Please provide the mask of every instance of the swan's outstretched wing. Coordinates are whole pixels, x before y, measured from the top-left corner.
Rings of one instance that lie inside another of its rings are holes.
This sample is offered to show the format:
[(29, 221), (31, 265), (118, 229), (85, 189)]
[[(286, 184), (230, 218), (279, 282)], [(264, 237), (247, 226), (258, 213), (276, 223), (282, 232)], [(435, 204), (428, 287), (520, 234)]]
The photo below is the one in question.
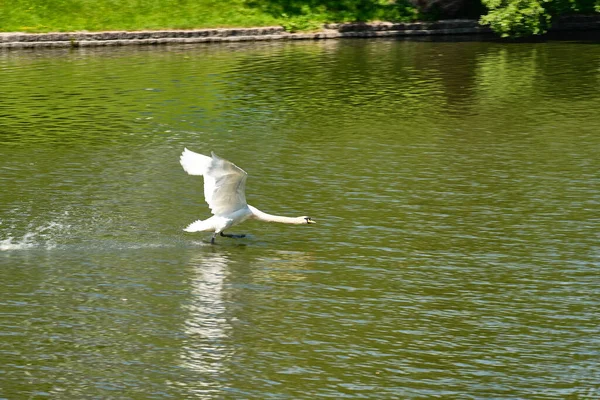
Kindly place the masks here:
[(191, 151), (185, 148), (180, 158), (180, 162), (185, 171), (191, 175), (202, 175), (204, 178), (204, 193), (205, 199), (214, 215), (224, 215), (229, 214), (247, 205), (245, 195), (245, 185), (247, 177), (247, 173), (234, 164), (211, 153), (212, 157), (205, 156)]

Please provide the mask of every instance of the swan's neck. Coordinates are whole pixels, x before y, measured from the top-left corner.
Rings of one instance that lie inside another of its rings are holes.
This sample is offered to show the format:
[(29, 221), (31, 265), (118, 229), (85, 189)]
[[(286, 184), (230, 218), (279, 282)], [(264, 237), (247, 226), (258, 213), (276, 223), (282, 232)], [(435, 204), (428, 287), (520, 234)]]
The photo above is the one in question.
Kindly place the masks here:
[(290, 224), (301, 224), (304, 222), (301, 218), (295, 217), (291, 217), (272, 215), (261, 211), (252, 206), (248, 206), (252, 212), (254, 218), (260, 220), (268, 222), (276, 222)]

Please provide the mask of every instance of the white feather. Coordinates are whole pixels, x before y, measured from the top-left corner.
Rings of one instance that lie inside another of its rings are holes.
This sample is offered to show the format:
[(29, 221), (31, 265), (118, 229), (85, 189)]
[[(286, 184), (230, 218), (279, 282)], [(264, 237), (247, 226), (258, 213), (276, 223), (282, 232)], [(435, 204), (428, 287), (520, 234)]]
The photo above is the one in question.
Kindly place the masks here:
[(215, 229), (215, 224), (213, 218), (215, 218), (216, 217), (212, 217), (206, 220), (198, 220), (188, 225), (184, 230), (184, 231), (189, 232), (212, 231), (216, 230)]
[(205, 200), (214, 215), (225, 215), (230, 214), (246, 206), (245, 189), (245, 185), (247, 173), (232, 163), (215, 155), (213, 151), (212, 157), (199, 154), (189, 150), (186, 148), (182, 154), (180, 160), (181, 165), (188, 174), (193, 175), (202, 175), (204, 178), (204, 192)]

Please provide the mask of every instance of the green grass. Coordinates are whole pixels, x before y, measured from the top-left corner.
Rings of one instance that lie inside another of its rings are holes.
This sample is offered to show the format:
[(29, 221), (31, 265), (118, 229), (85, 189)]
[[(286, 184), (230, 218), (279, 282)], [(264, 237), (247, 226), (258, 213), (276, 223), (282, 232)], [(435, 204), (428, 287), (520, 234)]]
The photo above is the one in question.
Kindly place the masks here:
[(237, 26), (241, 27), (273, 25), (279, 23), (276, 18), (259, 10), (246, 7), (242, 1), (180, 0), (12, 0), (4, 2), (0, 1), (0, 31), (26, 31), (31, 32), (87, 30), (91, 31), (106, 30), (134, 30), (171, 28), (180, 29)]
[[(293, 3), (295, 8), (290, 8), (291, 1), (280, 0), (86, 0), (0, 0), (0, 31), (40, 32), (122, 30), (175, 29), (264, 26), (281, 25), (290, 31), (315, 29), (325, 22), (337, 22), (371, 19), (414, 20), (416, 12), (409, 6), (398, 7), (396, 2), (385, 0), (349, 0), (337, 2), (334, 12), (326, 4), (317, 6), (302, 5), (299, 9), (295, 6), (303, 1)], [(357, 9), (353, 4), (361, 4), (363, 8)]]

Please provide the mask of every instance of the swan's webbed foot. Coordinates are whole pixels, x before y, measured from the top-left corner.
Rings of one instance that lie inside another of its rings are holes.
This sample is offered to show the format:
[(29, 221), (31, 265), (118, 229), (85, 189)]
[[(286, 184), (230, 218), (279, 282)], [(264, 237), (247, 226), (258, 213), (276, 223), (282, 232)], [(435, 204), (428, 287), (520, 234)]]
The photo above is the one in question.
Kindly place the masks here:
[(224, 237), (233, 238), (243, 238), (247, 236), (244, 234), (225, 234), (222, 232), (220, 232), (220, 236)]

